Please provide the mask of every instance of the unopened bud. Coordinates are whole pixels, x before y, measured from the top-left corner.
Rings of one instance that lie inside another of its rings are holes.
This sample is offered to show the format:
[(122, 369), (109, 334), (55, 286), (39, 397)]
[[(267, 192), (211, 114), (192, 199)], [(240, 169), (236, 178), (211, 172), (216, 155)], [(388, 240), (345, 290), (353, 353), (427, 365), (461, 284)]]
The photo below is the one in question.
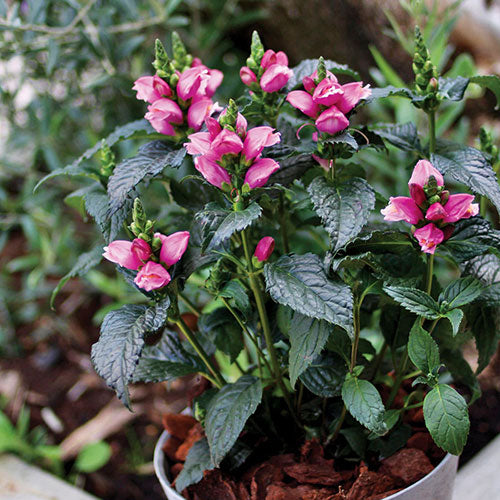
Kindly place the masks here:
[(177, 32), (173, 31), (171, 36), (172, 40), (172, 48), (173, 58), (176, 62), (176, 66), (180, 67), (185, 66), (186, 61), (187, 51), (185, 46)]
[[(257, 31), (252, 32), (251, 51), (251, 57), (255, 63), (257, 67), (260, 66), (261, 61), (264, 54), (264, 48), (260, 38)], [(253, 69), (251, 65), (247, 64), (251, 69)]]
[(162, 242), (160, 238), (158, 237), (154, 237), (152, 241), (152, 248), (154, 252), (158, 251), (161, 247), (162, 246)]
[(444, 204), (448, 201), (449, 197), (450, 196), (449, 191), (445, 190), (441, 192), (440, 196), (440, 200), (442, 204)]
[(431, 206), (433, 204), (441, 201), (441, 199), (439, 195), (434, 195), (429, 198), (428, 197), (428, 202)]
[(322, 81), (327, 75), (327, 71), (325, 62), (323, 57), (321, 56), (320, 56), (318, 61), (318, 65), (317, 70), (318, 81)]
[(170, 74), (169, 69), (169, 59), (165, 49), (162, 43), (159, 39), (155, 39), (155, 59), (153, 65), (156, 70), (157, 75), (163, 78), (168, 78)]

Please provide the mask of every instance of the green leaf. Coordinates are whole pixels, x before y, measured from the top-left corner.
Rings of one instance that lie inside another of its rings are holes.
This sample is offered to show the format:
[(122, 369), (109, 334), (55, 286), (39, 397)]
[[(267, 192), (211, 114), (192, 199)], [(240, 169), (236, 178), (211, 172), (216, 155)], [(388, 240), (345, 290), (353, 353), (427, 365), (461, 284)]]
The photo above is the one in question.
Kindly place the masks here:
[(438, 345), (428, 332), (420, 326), (420, 322), (418, 319), (414, 324), (409, 335), (408, 348), (408, 354), (413, 364), (426, 375), (430, 375), (434, 373), (440, 365), (440, 359)]
[[(294, 74), (289, 80), (286, 88), (290, 90), (302, 83), (302, 79), (306, 76), (310, 76), (313, 72), (317, 70), (318, 64), (318, 59), (305, 59), (292, 69)], [(346, 65), (340, 64), (330, 60), (324, 60), (326, 68), (336, 75), (339, 74), (344, 74), (350, 76), (356, 80), (360, 79), (359, 73), (353, 70)]]
[(175, 480), (176, 491), (181, 492), (189, 486), (198, 483), (202, 479), (205, 471), (210, 470), (214, 468), (210, 454), (208, 442), (206, 438), (204, 438), (194, 443), (187, 455), (183, 468)]
[(126, 305), (117, 310), (109, 312), (105, 317), (101, 326), (101, 334), (98, 342), (92, 346), (92, 362), (97, 373), (104, 379), (108, 386), (116, 391), (117, 395), (127, 407), (130, 407), (130, 402), (127, 385), (131, 380), (144, 347), (144, 339), (146, 335), (155, 332), (164, 326), (167, 318), (167, 311), (170, 303), (169, 298), (151, 307), (139, 305)]
[(444, 317), (448, 318), (452, 326), (453, 334), (455, 336), (456, 336), (459, 330), (460, 325), (464, 315), (463, 311), (460, 309), (454, 309), (449, 311), (444, 314)]
[(455, 455), (460, 455), (466, 442), (470, 424), (466, 403), (462, 396), (449, 386), (444, 384), (439, 384), (430, 391), (425, 397), (423, 408), (426, 426), (436, 444), (444, 450)]
[(179, 182), (172, 179), (170, 181), (170, 192), (175, 202), (182, 207), (193, 211), (197, 211), (201, 210), (209, 203), (218, 201), (221, 198), (219, 190), (213, 186), (201, 181), (199, 178), (185, 178)]
[(419, 138), (417, 129), (414, 123), (409, 122), (402, 124), (382, 124), (369, 127), (369, 130), (373, 132), (401, 150), (411, 152), (419, 152), (423, 150)]
[(379, 393), (373, 384), (366, 380), (359, 379), (351, 374), (347, 374), (345, 381), (342, 387), (342, 397), (348, 411), (356, 420), (368, 429), (378, 435), (384, 435), (387, 431), (387, 427), (384, 421), (385, 409)]
[(500, 77), (496, 75), (479, 75), (471, 78), (469, 82), (477, 84), (492, 91), (495, 94), (497, 102), (495, 109), (500, 109)]
[(195, 219), (197, 223), (201, 224), (203, 233), (202, 251), (214, 249), (232, 236), (236, 232), (245, 229), (261, 216), (262, 208), (255, 202), (249, 205), (246, 209), (239, 211), (235, 211), (224, 209), (215, 204), (210, 204), (206, 206), (204, 210), (195, 215)]
[(500, 254), (500, 231), (493, 229), (488, 221), (477, 216), (469, 219), (462, 220), (456, 223), (452, 236), (444, 243), (440, 245), (439, 249), (448, 251), (457, 262), (462, 263), (491, 251)]
[(262, 388), (261, 381), (255, 377), (248, 375), (243, 375), (235, 383), (226, 385), (214, 396), (209, 405), (205, 422), (205, 429), (209, 445), (213, 465), (217, 467), (233, 446), (243, 429), (248, 418), (254, 413), (262, 398)]
[[(147, 120), (140, 119), (118, 127), (103, 141), (110, 147), (119, 142), (126, 139), (131, 139), (139, 137), (149, 137), (153, 138), (161, 135), (156, 133)], [(99, 176), (97, 173), (85, 168), (80, 165), (84, 160), (88, 160), (97, 152), (101, 149), (102, 145), (101, 140), (91, 148), (86, 151), (76, 160), (71, 164), (61, 169), (55, 170), (40, 180), (33, 190), (36, 191), (40, 185), (50, 179), (60, 175), (75, 176), (82, 176), (89, 177), (95, 180), (99, 180)]]
[(375, 195), (373, 190), (365, 180), (360, 178), (355, 178), (335, 187), (329, 185), (324, 177), (320, 176), (313, 180), (308, 188), (315, 210), (321, 218), (324, 226), (331, 239), (332, 250), (335, 251), (341, 248), (360, 233), (361, 229), (366, 223), (375, 204)]
[(342, 359), (335, 355), (330, 353), (326, 353), (315, 358), (309, 366), (300, 376), (300, 380), (310, 392), (321, 397), (336, 397), (340, 395), (343, 383), (345, 379), (347, 368)]
[(57, 295), (67, 282), (72, 278), (86, 274), (91, 269), (99, 264), (102, 259), (103, 248), (100, 245), (91, 250), (80, 255), (72, 269), (61, 279), (51, 295), (50, 303), (50, 307), (54, 309), (54, 302)]
[(447, 369), (450, 371), (454, 381), (463, 383), (471, 390), (471, 398), (468, 405), (470, 405), (481, 396), (481, 389), (477, 378), (472, 370), (471, 366), (465, 359), (461, 350), (458, 349), (454, 351), (444, 351), (442, 357)]
[(490, 163), (479, 150), (472, 147), (443, 140), (438, 140), (436, 149), (436, 153), (431, 155), (431, 161), (436, 168), (442, 173), (448, 175), (456, 181), (465, 185), (474, 192), (487, 197), (496, 207), (500, 212), (500, 187), (495, 173)]
[(297, 379), (309, 366), (316, 357), (320, 354), (326, 343), (332, 328), (327, 322), (308, 317), (294, 311), (292, 319), (293, 328), (290, 329), (290, 341), (291, 347), (289, 353), (289, 365), (290, 381), (293, 389)]
[(177, 333), (169, 330), (164, 330), (161, 340), (158, 344), (150, 346), (145, 346), (132, 377), (132, 382), (159, 382), (171, 380), (179, 377), (195, 373), (206, 373), (206, 368), (201, 359), (185, 350), (181, 342)]
[(457, 279), (451, 282), (440, 295), (438, 299), (441, 308), (445, 307), (445, 310), (449, 310), (463, 306), (473, 301), (481, 294), (483, 287), (479, 281), (471, 276)]
[(439, 306), (433, 298), (423, 291), (417, 289), (397, 286), (384, 286), (384, 291), (407, 310), (428, 319), (436, 319), (441, 316)]
[[(270, 179), (269, 183), (275, 184), (279, 184), (283, 186), (289, 186), (296, 179), (300, 179), (305, 172), (317, 165), (317, 162), (312, 157), (310, 153), (303, 153), (283, 158), (278, 158), (280, 169), (273, 173)], [(271, 153), (266, 156), (275, 158)]]
[(219, 293), (220, 296), (231, 300), (235, 307), (243, 313), (245, 317), (249, 317), (251, 313), (251, 308), (250, 301), (247, 294), (246, 290), (240, 282), (236, 280), (232, 280), (225, 284), (223, 288)]
[(382, 307), (380, 319), (380, 329), (386, 341), (394, 350), (407, 344), (409, 332), (414, 324), (416, 317), (414, 314), (399, 306), (394, 304), (386, 304)]
[(345, 144), (349, 146), (353, 151), (358, 151), (359, 147), (357, 142), (353, 135), (346, 131), (334, 136), (318, 140), (323, 144)]
[(158, 175), (167, 167), (178, 168), (182, 163), (186, 152), (185, 148), (174, 149), (171, 145), (161, 141), (154, 141), (140, 147), (137, 155), (131, 158), (125, 159), (116, 166), (108, 181), (108, 194), (110, 202), (110, 210), (112, 214), (122, 207), (131, 193), (140, 182)]
[(303, 255), (282, 256), (276, 263), (265, 264), (264, 272), (267, 289), (273, 299), (278, 303), (289, 306), (294, 310), (307, 316), (328, 321), (345, 329), (348, 333), (352, 334), (352, 313), (353, 309), (352, 296), (349, 287), (342, 282), (328, 279), (324, 271), (323, 266), (318, 256), (310, 253)]
[(500, 259), (497, 255), (491, 254), (483, 254), (485, 255), (478, 256), (465, 263), (463, 273), (475, 277), (483, 283), (489, 285), (500, 282)]
[(439, 77), (438, 93), (441, 98), (454, 101), (459, 101), (463, 99), (466, 90), (469, 83), (469, 79), (461, 76), (455, 77)]
[(90, 443), (84, 446), (78, 454), (75, 463), (75, 469), (80, 472), (85, 473), (92, 473), (103, 467), (110, 459), (112, 452), (110, 445), (103, 441), (97, 441), (99, 442)]

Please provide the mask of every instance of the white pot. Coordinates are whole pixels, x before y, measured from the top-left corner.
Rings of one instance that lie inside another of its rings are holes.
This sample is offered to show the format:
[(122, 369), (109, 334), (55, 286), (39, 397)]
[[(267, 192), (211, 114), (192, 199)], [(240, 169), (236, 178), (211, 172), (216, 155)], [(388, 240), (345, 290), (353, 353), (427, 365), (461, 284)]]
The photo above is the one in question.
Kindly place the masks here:
[[(452, 500), (454, 482), (459, 458), (453, 455), (447, 454), (440, 464), (436, 467), (427, 475), (412, 485), (399, 492), (385, 498), (384, 500)], [(154, 451), (154, 466), (156, 474), (168, 500), (185, 500), (171, 485), (167, 477), (165, 466), (165, 456), (162, 448), (169, 437), (169, 435), (165, 430), (161, 435)]]

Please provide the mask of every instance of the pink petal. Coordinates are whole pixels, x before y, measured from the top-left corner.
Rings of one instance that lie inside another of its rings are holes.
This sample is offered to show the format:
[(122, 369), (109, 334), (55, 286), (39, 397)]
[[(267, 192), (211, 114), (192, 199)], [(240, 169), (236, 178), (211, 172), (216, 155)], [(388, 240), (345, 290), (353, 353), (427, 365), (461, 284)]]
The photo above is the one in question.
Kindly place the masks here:
[(315, 103), (326, 106), (331, 106), (335, 104), (340, 101), (344, 93), (343, 88), (336, 82), (328, 78), (325, 78), (318, 84), (312, 96)]
[(202, 99), (195, 102), (189, 107), (187, 116), (188, 126), (196, 131), (200, 129), (203, 123), (210, 113), (211, 108), (213, 104), (212, 99)]
[(257, 81), (257, 78), (254, 72), (249, 68), (245, 66), (240, 69), (240, 77), (243, 83), (248, 86), (253, 83)]
[(433, 165), (427, 160), (419, 160), (415, 166), (411, 177), (409, 183), (410, 189), (412, 184), (415, 184), (423, 188), (428, 182), (430, 176), (434, 176), (437, 182), (437, 185), (440, 186), (444, 185), (444, 181), (443, 177), (439, 171), (433, 167)]
[(437, 245), (441, 243), (444, 239), (444, 235), (442, 231), (436, 227), (433, 223), (429, 223), (421, 228), (417, 229), (414, 233), (415, 238), (417, 239), (420, 245), (422, 252), (432, 254), (434, 254)]
[(332, 107), (322, 112), (316, 120), (315, 122), (317, 129), (321, 132), (325, 132), (333, 135), (338, 132), (343, 130), (349, 126), (349, 120), (345, 117), (343, 113), (338, 110), (334, 105)]
[(134, 281), (137, 286), (147, 291), (150, 291), (161, 288), (168, 284), (171, 280), (170, 273), (161, 265), (150, 260), (138, 273)]
[(195, 167), (209, 183), (221, 189), (224, 182), (230, 185), (231, 183), (231, 179), (228, 173), (224, 168), (219, 165), (214, 161), (208, 158), (204, 155), (196, 157), (194, 163), (195, 163)]
[(423, 219), (423, 215), (413, 199), (409, 197), (391, 197), (389, 205), (380, 212), (384, 215), (384, 220), (391, 221), (401, 221), (403, 220), (411, 224), (416, 224)]
[(137, 270), (142, 264), (141, 260), (138, 257), (132, 250), (132, 242), (124, 240), (115, 240), (106, 247), (105, 246), (103, 256), (110, 261), (128, 269)]
[(157, 232), (154, 236), (160, 238), (162, 242), (162, 246), (160, 252), (160, 260), (168, 266), (172, 266), (179, 261), (186, 250), (189, 242), (190, 234), (188, 231), (180, 231), (167, 236)]
[(260, 86), (263, 91), (270, 93), (278, 91), (284, 87), (293, 75), (293, 71), (286, 66), (277, 64), (273, 64), (266, 69), (260, 80)]
[(259, 262), (263, 262), (269, 259), (274, 249), (275, 245), (275, 241), (271, 236), (266, 236), (259, 241), (255, 250), (254, 255), (259, 261)]
[(362, 86), (362, 82), (353, 82), (342, 86), (343, 96), (339, 100), (337, 107), (344, 113), (348, 113), (358, 104), (360, 100), (365, 99), (370, 96), (372, 92), (368, 85), (364, 87)]
[(244, 143), (243, 154), (247, 160), (253, 159), (260, 155), (264, 148), (280, 142), (280, 132), (273, 133), (274, 129), (268, 126), (259, 126), (248, 130)]
[(261, 158), (252, 165), (247, 171), (245, 176), (244, 183), (248, 184), (251, 189), (264, 186), (267, 182), (270, 176), (281, 167), (275, 160), (268, 158)]
[(240, 153), (243, 148), (243, 143), (238, 134), (234, 132), (227, 129), (223, 129), (217, 136), (213, 141), (211, 145), (211, 150), (214, 154), (216, 159), (219, 160), (223, 155), (230, 154), (236, 155), (236, 154)]
[(456, 194), (454, 195), (450, 195), (448, 200), (444, 207), (447, 216), (444, 218), (444, 222), (452, 223), (462, 219), (469, 218), (478, 214), (480, 205), (472, 203), (474, 196), (467, 194)]
[(425, 219), (435, 221), (444, 219), (447, 215), (447, 213), (444, 207), (438, 202), (436, 202), (429, 207), (426, 213)]
[(298, 109), (305, 114), (310, 117), (315, 118), (319, 115), (320, 110), (319, 105), (314, 102), (312, 97), (309, 93), (299, 90), (289, 92), (286, 99), (293, 107)]
[(186, 101), (196, 95), (205, 95), (206, 90), (210, 79), (210, 75), (208, 69), (202, 65), (197, 65), (199, 66), (192, 67), (186, 70), (181, 74), (176, 88), (178, 96), (183, 100)]

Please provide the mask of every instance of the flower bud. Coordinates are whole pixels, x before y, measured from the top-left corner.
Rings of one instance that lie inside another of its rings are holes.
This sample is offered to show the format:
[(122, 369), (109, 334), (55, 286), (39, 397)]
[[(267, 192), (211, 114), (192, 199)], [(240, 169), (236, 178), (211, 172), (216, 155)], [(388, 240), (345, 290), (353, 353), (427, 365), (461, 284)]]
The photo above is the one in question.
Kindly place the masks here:
[[(179, 69), (186, 66), (186, 62), (187, 52), (186, 48), (177, 32), (173, 31), (171, 36), (172, 40), (172, 48), (173, 58), (176, 62)], [(191, 61), (192, 63), (192, 58)]]
[(431, 206), (433, 204), (441, 201), (441, 199), (439, 195), (434, 195), (429, 198), (428, 197), (428, 202)]
[(155, 236), (152, 241), (152, 248), (154, 252), (158, 251), (161, 247), (162, 245), (162, 241), (160, 237)]
[(114, 168), (116, 164), (115, 160), (115, 156), (112, 150), (107, 144), (103, 138), (101, 145), (100, 155), (100, 159), (101, 165), (100, 172), (102, 176), (108, 178), (113, 172)]
[(266, 236), (261, 239), (257, 245), (255, 250), (254, 255), (259, 262), (263, 262), (268, 260), (274, 250), (275, 245), (275, 241), (271, 236)]
[(449, 191), (445, 190), (440, 193), (440, 200), (442, 204), (445, 204), (448, 200), (450, 195)]
[(156, 38), (155, 43), (155, 59), (153, 63), (153, 66), (156, 70), (157, 75), (163, 78), (168, 78), (170, 74), (169, 69), (169, 59), (164, 47), (160, 40)]
[(327, 76), (327, 71), (324, 59), (321, 55), (318, 60), (317, 75), (317, 81), (320, 82)]
[[(264, 48), (257, 31), (254, 31), (252, 35), (251, 48), (251, 58), (256, 62), (257, 67), (260, 66), (261, 61), (264, 54)], [(253, 69), (251, 65), (248, 66)]]

